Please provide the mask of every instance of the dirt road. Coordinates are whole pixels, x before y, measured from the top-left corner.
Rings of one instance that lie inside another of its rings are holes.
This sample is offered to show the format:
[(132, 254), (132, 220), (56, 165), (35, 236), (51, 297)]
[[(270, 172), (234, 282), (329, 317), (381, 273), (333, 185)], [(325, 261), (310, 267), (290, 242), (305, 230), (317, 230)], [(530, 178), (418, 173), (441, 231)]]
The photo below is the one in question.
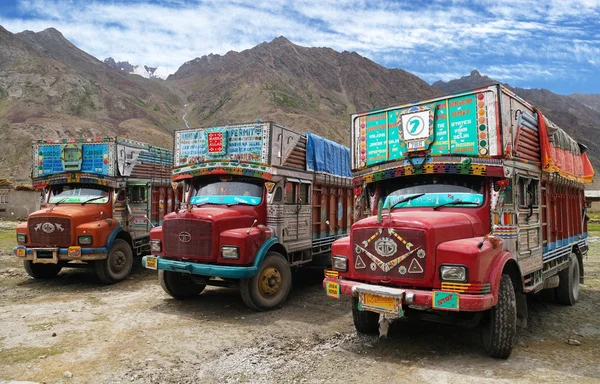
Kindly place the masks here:
[[(580, 302), (573, 307), (564, 307), (535, 298), (529, 301), (530, 316), (528, 329), (520, 330), (516, 347), (509, 361), (486, 358), (480, 344), (478, 331), (434, 324), (413, 324), (402, 321), (394, 323), (387, 339), (355, 335), (352, 323), (349, 301), (326, 298), (320, 286), (322, 271), (304, 271), (295, 275), (294, 288), (285, 307), (273, 312), (257, 313), (246, 308), (235, 289), (209, 288), (196, 299), (180, 302), (168, 297), (156, 282), (156, 274), (138, 267), (128, 281), (112, 286), (101, 285), (90, 270), (65, 270), (55, 279), (48, 281), (31, 280), (5, 249), (0, 257), (0, 382), (15, 380), (54, 383), (233, 383), (242, 382), (265, 383), (399, 382), (414, 383), (453, 383), (566, 382), (599, 383), (600, 377), (600, 238), (593, 238), (591, 255), (585, 260), (586, 285), (582, 288)], [(578, 340), (582, 345), (568, 345), (568, 339)]]

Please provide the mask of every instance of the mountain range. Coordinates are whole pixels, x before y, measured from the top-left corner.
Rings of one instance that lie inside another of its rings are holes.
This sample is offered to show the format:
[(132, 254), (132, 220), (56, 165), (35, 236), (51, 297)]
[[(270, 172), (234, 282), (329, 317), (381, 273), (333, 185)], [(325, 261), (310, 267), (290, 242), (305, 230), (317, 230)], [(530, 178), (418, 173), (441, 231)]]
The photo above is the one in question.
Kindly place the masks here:
[[(354, 52), (340, 52), (324, 47), (301, 47), (281, 37), (240, 52), (231, 51), (224, 55), (209, 54), (186, 62), (174, 73), (162, 80), (154, 68), (136, 66), (109, 58), (101, 61), (74, 46), (56, 29), (50, 28), (40, 32), (26, 31), (14, 34), (0, 27), (0, 150), (5, 156), (0, 157), (0, 176), (26, 182), (28, 178), (31, 140), (42, 138), (56, 139), (71, 136), (94, 136), (119, 135), (168, 147), (172, 145), (172, 131), (190, 126), (207, 126), (228, 123), (262, 120), (274, 120), (296, 130), (313, 132), (344, 144), (349, 145), (348, 125), (350, 113), (424, 99), (492, 84), (496, 81), (475, 71), (463, 78), (431, 85), (416, 76), (401, 69), (388, 69)], [(548, 117), (588, 147), (591, 160), (600, 170), (600, 146), (591, 140), (597, 132), (595, 122), (600, 121), (600, 95), (575, 94), (570, 96), (558, 95), (547, 90), (511, 88), (519, 95), (542, 109)]]

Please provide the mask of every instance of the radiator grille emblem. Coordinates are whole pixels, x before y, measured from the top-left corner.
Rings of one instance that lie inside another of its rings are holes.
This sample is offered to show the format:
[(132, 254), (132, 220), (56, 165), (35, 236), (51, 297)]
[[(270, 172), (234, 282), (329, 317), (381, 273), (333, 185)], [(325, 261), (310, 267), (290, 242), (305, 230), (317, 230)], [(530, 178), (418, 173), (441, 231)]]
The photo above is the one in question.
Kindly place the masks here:
[(41, 227), (42, 231), (49, 234), (55, 231), (56, 228), (55, 225), (49, 222), (45, 222), (47, 223), (43, 223)]
[(189, 232), (180, 232), (178, 236), (181, 243), (187, 243), (191, 241), (191, 236)]
[(389, 257), (393, 255), (397, 252), (397, 244), (393, 240), (388, 237), (383, 237), (374, 242), (374, 246), (376, 251), (380, 256), (385, 257)]

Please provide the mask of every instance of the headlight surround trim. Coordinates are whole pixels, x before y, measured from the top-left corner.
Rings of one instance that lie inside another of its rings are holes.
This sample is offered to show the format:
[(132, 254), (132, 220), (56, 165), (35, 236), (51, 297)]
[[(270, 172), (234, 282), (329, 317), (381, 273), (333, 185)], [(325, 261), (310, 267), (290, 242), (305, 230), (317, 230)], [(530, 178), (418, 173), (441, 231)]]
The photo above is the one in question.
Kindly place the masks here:
[(441, 282), (453, 282), (466, 283), (468, 280), (468, 269), (465, 265), (453, 264), (440, 264), (439, 275)]
[(335, 270), (342, 272), (347, 272), (348, 270), (348, 261), (347, 257), (339, 255), (336, 255), (332, 257), (332, 268)]

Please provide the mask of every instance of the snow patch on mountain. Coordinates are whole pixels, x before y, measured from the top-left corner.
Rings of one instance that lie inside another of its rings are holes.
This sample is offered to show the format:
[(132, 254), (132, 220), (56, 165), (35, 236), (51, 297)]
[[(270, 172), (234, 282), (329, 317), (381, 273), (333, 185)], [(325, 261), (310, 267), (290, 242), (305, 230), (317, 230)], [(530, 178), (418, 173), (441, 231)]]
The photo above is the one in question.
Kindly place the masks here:
[(133, 65), (126, 61), (117, 62), (111, 57), (104, 60), (105, 64), (115, 69), (129, 73), (139, 75), (145, 78), (156, 78), (165, 79), (171, 74), (177, 70), (175, 68), (161, 67), (151, 67), (144, 65)]

